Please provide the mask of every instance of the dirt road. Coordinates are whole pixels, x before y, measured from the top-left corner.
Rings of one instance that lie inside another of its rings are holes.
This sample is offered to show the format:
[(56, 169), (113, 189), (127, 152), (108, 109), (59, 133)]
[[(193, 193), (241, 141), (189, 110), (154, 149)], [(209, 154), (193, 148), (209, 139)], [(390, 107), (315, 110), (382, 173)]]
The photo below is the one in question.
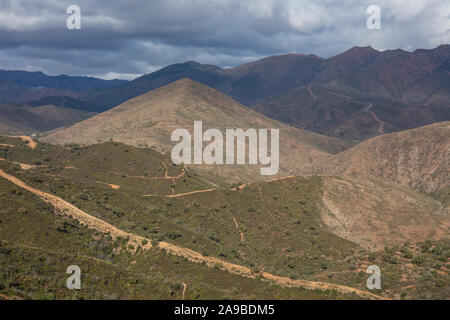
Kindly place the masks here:
[(95, 181), (98, 183), (106, 185), (110, 187), (115, 190), (119, 189), (120, 187), (119, 185), (111, 184), (100, 181)]
[(183, 287), (182, 296), (182, 300), (184, 300), (185, 296), (185, 294), (187, 287), (186, 283), (182, 282)]
[(27, 136), (14, 136), (12, 137), (17, 137), (22, 139), (23, 141), (28, 142), (28, 146), (33, 149), (36, 148), (37, 144), (31, 137)]
[[(139, 246), (143, 249), (151, 249), (151, 240), (135, 234), (124, 231), (98, 218), (92, 216), (64, 200), (54, 195), (42, 191), (28, 185), (19, 179), (7, 173), (0, 169), (0, 176), (8, 180), (14, 184), (40, 197), (45, 201), (53, 205), (62, 214), (71, 216), (79, 221), (88, 227), (104, 233), (109, 233), (113, 239), (118, 237), (129, 238), (129, 243), (135, 248)], [(229, 272), (246, 277), (255, 278), (258, 274), (254, 274), (250, 268), (224, 261), (214, 257), (204, 256), (197, 252), (190, 249), (181, 247), (165, 242), (160, 242), (158, 247), (165, 250), (169, 253), (186, 258), (192, 262), (203, 264), (204, 263), (209, 267), (213, 267), (217, 266)], [(281, 286), (290, 287), (300, 287), (308, 289), (333, 290), (346, 294), (355, 294), (363, 298), (370, 299), (388, 299), (369, 292), (347, 286), (330, 283), (305, 280), (293, 280), (289, 278), (274, 275), (266, 272), (260, 273), (264, 280), (271, 281)], [(144, 240), (148, 241), (146, 245), (142, 244)]]

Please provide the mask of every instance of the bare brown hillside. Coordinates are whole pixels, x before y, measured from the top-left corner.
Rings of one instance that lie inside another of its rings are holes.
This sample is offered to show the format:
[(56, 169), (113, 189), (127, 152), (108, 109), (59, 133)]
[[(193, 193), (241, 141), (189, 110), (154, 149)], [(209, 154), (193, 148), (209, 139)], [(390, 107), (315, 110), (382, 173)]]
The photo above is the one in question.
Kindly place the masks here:
[(438, 240), (447, 236), (450, 225), (450, 214), (440, 203), (421, 193), (389, 183), (374, 180), (355, 178), (333, 177), (322, 177), (323, 185), (322, 208), (321, 216), (323, 221), (334, 234), (357, 243), (370, 250), (379, 250), (387, 246), (400, 245), (407, 241), (424, 241), (428, 239)]
[[(280, 128), (280, 175), (300, 173), (305, 168), (320, 160), (330, 157), (330, 153), (337, 153), (346, 147), (347, 143), (341, 140), (294, 128), (277, 121), (268, 118), (243, 106), (229, 97), (215, 90), (188, 79), (183, 79), (130, 100), (115, 108), (102, 113), (68, 128), (51, 133), (41, 140), (51, 143), (63, 144), (74, 142), (84, 144), (93, 144), (103, 141), (113, 140), (131, 145), (152, 147), (164, 153), (168, 153), (175, 144), (170, 141), (172, 131), (179, 128), (185, 128), (191, 131), (195, 120), (203, 120), (203, 129), (212, 128), (223, 130), (227, 128)], [(247, 180), (259, 180), (263, 177), (259, 173), (260, 166), (225, 165), (217, 166), (206, 166), (202, 165), (195, 168), (211, 180), (233, 182)]]
[(332, 175), (346, 175), (370, 178), (379, 178), (412, 188), (427, 191), (446, 190), (450, 185), (450, 122), (442, 122), (414, 129), (376, 137), (361, 143), (335, 156), (329, 161), (323, 165), (323, 172)]

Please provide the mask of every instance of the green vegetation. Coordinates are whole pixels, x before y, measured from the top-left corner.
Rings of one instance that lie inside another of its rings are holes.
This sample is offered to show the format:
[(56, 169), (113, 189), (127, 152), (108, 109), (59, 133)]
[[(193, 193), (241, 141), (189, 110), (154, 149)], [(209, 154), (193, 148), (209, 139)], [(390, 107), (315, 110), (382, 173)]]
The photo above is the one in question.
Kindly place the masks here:
[[(319, 206), (322, 190), (322, 177), (294, 178), (250, 185), (238, 190), (224, 189), (171, 198), (165, 196), (172, 194), (171, 186), (175, 180), (175, 194), (214, 188), (191, 171), (172, 165), (168, 158), (150, 149), (141, 149), (111, 142), (86, 147), (75, 145), (60, 147), (40, 143), (33, 150), (18, 138), (0, 137), (0, 143), (14, 146), (0, 146), (0, 168), (40, 190), (57, 195), (89, 213), (122, 229), (149, 238), (153, 246), (164, 241), (250, 268), (255, 275), (263, 271), (286, 277), (336, 283), (366, 290), (367, 266), (373, 264), (381, 266), (383, 289), (378, 294), (396, 298), (429, 298), (448, 297), (448, 241), (416, 243), (373, 253), (331, 233), (321, 220)], [(27, 191), (19, 188), (4, 179), (0, 179), (0, 196), (2, 207), (0, 211), (1, 259), (8, 262), (1, 264), (0, 292), (8, 296), (37, 299), (50, 298), (96, 298), (100, 299), (157, 298), (177, 299), (181, 297), (181, 282), (188, 284), (186, 299), (223, 298), (255, 299), (352, 298), (338, 293), (279, 287), (259, 279), (248, 279), (214, 268), (192, 263), (183, 258), (169, 255), (158, 249), (127, 251), (127, 239), (118, 238), (113, 241), (110, 236), (84, 227), (76, 220), (58, 215), (53, 207)], [(74, 293), (64, 287), (66, 277), (65, 270), (72, 263), (88, 271), (84, 280), (86, 290)], [(17, 167), (16, 163), (36, 164), (34, 168), (27, 170)], [(114, 189), (104, 183), (119, 185), (120, 189)], [(162, 179), (181, 175), (184, 169), (186, 173), (179, 178)], [(416, 285), (413, 291), (407, 286)]]

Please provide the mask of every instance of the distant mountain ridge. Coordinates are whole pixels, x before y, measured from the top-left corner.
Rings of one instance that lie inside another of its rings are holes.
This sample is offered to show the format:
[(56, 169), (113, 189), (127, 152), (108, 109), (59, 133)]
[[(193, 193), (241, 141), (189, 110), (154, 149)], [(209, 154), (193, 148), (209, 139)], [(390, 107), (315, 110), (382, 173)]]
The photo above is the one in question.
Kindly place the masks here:
[[(437, 122), (450, 120), (450, 45), (442, 45), (433, 49), (419, 49), (413, 52), (398, 50), (377, 51), (371, 47), (354, 47), (327, 60), (314, 55), (290, 54), (273, 56), (232, 68), (225, 69), (192, 61), (174, 64), (128, 82), (97, 80), (90, 78), (61, 76), (47, 79), (41, 73), (31, 73), (29, 79), (18, 83), (6, 78), (7, 85), (0, 83), (0, 96), (5, 101), (20, 103), (41, 100), (50, 96), (56, 106), (63, 96), (78, 100), (74, 107), (82, 110), (102, 112), (140, 95), (184, 78), (188, 78), (222, 92), (239, 102), (269, 117), (303, 129), (356, 142), (381, 134), (411, 129)], [(23, 87), (27, 84), (35, 85), (41, 81), (56, 88)]]
[(49, 76), (40, 71), (32, 72), (17, 70), (0, 70), (0, 80), (10, 80), (22, 85), (34, 87), (40, 87), (64, 89), (68, 89), (76, 91), (99, 89), (115, 86), (121, 84), (127, 83), (129, 81), (116, 79), (110, 80), (106, 80), (98, 78), (86, 76), (71, 76), (67, 75)]
[(58, 107), (51, 105), (46, 105), (35, 107), (33, 107), (22, 105), (0, 104), (0, 134), (13, 134), (17, 135), (38, 133), (40, 132), (52, 130), (60, 127), (67, 126), (86, 119), (96, 113), (62, 107)]
[(126, 83), (126, 80), (106, 80), (92, 77), (60, 75), (56, 76), (50, 76), (40, 72), (32, 72), (17, 70), (0, 70), (0, 103), (12, 102), (19, 103), (37, 100), (49, 96), (67, 96), (75, 98), (82, 95), (87, 91), (107, 88), (120, 85)]
[(202, 64), (192, 61), (170, 65), (164, 68), (136, 79), (118, 87), (92, 92), (81, 98), (99, 108), (95, 111), (104, 111), (136, 96), (176, 81), (187, 78), (211, 87), (228, 95), (239, 102), (247, 105), (259, 99), (287, 91), (313, 80), (316, 74), (323, 69), (323, 59), (313, 55), (289, 54), (280, 56), (273, 56), (251, 63), (228, 69), (222, 69), (216, 66)]
[(370, 47), (355, 47), (328, 59), (324, 59), (313, 55), (290, 54), (270, 57), (234, 68), (224, 69), (191, 61), (172, 65), (114, 88), (108, 88), (89, 93), (79, 99), (94, 105), (97, 111), (104, 111), (136, 96), (183, 78), (188, 78), (223, 92), (238, 101), (270, 117), (301, 128), (328, 135), (359, 141), (384, 133), (394, 132), (426, 125), (435, 122), (450, 120), (450, 45), (442, 45), (434, 49), (425, 50), (421, 49), (411, 52), (400, 50), (378, 51)]

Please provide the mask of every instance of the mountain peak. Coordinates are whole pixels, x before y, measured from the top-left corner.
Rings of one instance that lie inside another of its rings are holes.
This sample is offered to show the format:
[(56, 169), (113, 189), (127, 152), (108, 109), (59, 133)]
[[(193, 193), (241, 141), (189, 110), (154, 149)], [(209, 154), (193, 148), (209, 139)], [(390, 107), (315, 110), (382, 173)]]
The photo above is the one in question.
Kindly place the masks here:
[(367, 46), (355, 46), (349, 49), (349, 51), (352, 50), (357, 50), (361, 51), (370, 52), (379, 51), (377, 50), (376, 50), (372, 47), (369, 45)]
[(375, 54), (381, 52), (377, 50), (376, 50), (372, 47), (370, 45), (368, 46), (363, 47), (361, 46), (355, 46), (351, 48), (340, 55), (350, 55), (348, 54), (355, 55), (360, 55)]
[[(185, 91), (189, 90), (192, 91), (203, 90), (210, 91), (212, 90), (217, 92), (217, 94), (223, 94), (209, 87), (191, 79), (187, 77), (181, 79), (168, 84), (155, 90), (155, 91), (159, 90), (164, 91), (169, 91), (174, 93), (178, 91)], [(150, 95), (152, 91), (150, 91), (141, 96)]]

